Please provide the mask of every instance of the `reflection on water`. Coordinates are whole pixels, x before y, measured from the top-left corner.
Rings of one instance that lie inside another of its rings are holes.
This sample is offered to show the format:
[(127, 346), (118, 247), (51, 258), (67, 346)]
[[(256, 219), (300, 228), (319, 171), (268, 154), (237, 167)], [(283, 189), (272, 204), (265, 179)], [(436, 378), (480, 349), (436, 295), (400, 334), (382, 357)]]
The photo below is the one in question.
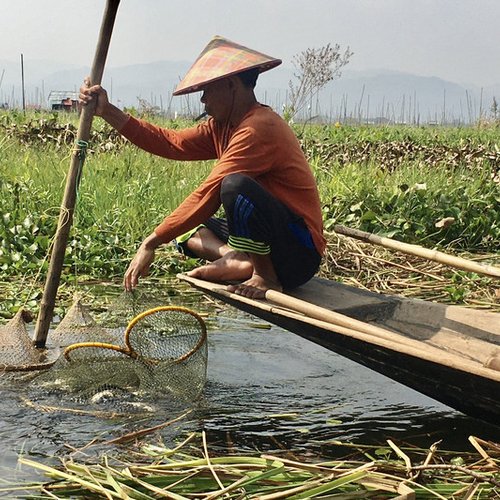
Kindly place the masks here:
[[(285, 449), (302, 456), (329, 457), (346, 452), (335, 447), (333, 441), (353, 441), (366, 444), (383, 443), (389, 438), (398, 441), (426, 447), (442, 439), (441, 449), (469, 449), (467, 439), (470, 434), (497, 441), (500, 437), (500, 429), (469, 418), (372, 371), (295, 335), (222, 305), (205, 301), (201, 296), (177, 285), (184, 292), (182, 296), (169, 294), (168, 303), (187, 306), (206, 314), (209, 331), (208, 381), (202, 396), (187, 417), (162, 431), (162, 439), (167, 443), (188, 431), (206, 429), (210, 449), (236, 452), (255, 451), (276, 452)], [(4, 380), (0, 387), (0, 438), (2, 453), (0, 457), (0, 475), (5, 479), (21, 479), (38, 477), (34, 470), (19, 469), (16, 465), (18, 455), (26, 454), (49, 463), (56, 463), (54, 456), (68, 455), (95, 439), (105, 441), (131, 431), (159, 424), (180, 415), (185, 408), (163, 398), (140, 402), (144, 406), (128, 411), (104, 400), (100, 408), (101, 413), (60, 398), (56, 402), (26, 382), (15, 382)], [(95, 446), (76, 454), (77, 459), (99, 452)]]

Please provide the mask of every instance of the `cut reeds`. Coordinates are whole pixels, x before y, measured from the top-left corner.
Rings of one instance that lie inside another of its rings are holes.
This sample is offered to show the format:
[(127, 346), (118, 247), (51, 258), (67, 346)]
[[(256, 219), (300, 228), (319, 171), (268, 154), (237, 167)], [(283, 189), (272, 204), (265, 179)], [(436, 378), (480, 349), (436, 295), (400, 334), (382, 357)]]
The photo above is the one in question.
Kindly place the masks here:
[[(349, 456), (329, 461), (303, 462), (266, 454), (245, 456), (209, 454), (205, 432), (198, 436), (200, 442), (194, 443), (192, 434), (174, 449), (144, 445), (138, 463), (125, 463), (105, 455), (100, 464), (81, 464), (71, 460), (65, 461), (57, 468), (25, 458), (20, 459), (21, 464), (41, 470), (50, 480), (44, 483), (26, 485), (23, 489), (32, 491), (38, 487), (36, 498), (108, 499), (127, 498), (146, 500), (161, 498), (180, 500), (201, 498), (213, 500), (220, 498), (274, 500), (287, 498), (300, 499), (316, 498), (343, 499), (411, 499), (500, 498), (500, 454), (498, 445), (471, 436), (470, 440), (474, 445), (474, 451), (457, 453), (438, 450), (438, 443), (434, 443), (429, 450), (399, 446), (390, 440), (381, 460), (379, 446), (331, 442), (330, 445), (349, 450)], [(5, 486), (0, 492), (19, 490), (22, 484), (8, 490)]]
[[(458, 304), (471, 307), (500, 311), (500, 294), (497, 281), (494, 279), (451, 269), (444, 265), (413, 255), (399, 254), (375, 245), (358, 241), (343, 235), (327, 233), (328, 245), (319, 275), (330, 279), (334, 278), (346, 284), (377, 292), (451, 304)], [(498, 256), (490, 256), (490, 260), (498, 265)]]

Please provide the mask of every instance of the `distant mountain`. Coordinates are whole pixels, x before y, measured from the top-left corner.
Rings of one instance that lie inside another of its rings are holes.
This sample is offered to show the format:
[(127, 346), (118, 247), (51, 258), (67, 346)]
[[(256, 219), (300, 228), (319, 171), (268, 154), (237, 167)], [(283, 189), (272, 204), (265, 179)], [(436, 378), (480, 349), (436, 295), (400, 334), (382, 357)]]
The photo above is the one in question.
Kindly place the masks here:
[[(319, 116), (323, 119), (362, 121), (387, 121), (420, 123), (429, 122), (464, 122), (475, 121), (480, 115), (489, 116), (494, 95), (500, 100), (500, 84), (483, 88), (479, 88), (448, 81), (435, 77), (427, 77), (381, 69), (365, 71), (345, 71), (341, 78), (332, 82), (316, 97), (302, 113), (303, 119)], [(188, 61), (159, 61), (152, 63), (106, 68), (103, 83), (113, 101), (121, 107), (138, 106), (138, 97), (164, 111), (197, 113), (201, 108), (198, 95), (172, 98), (172, 91), (190, 66)], [(77, 90), (86, 75), (90, 72), (90, 68), (58, 64), (52, 61), (30, 61), (25, 59), (24, 63), (26, 100), (29, 104), (46, 106), (47, 95), (53, 90)], [(288, 82), (294, 79), (294, 70), (283, 66), (261, 75), (257, 89), (258, 98), (280, 111), (288, 101)], [(0, 60), (0, 103), (6, 102), (12, 107), (21, 105), (21, 80), (20, 63)]]

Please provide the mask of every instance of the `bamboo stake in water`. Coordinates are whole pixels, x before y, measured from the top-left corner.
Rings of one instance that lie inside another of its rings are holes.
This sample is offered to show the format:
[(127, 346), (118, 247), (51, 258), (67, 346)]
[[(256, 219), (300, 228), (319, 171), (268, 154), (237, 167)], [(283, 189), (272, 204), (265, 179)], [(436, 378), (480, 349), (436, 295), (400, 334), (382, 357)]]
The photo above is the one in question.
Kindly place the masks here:
[[(59, 217), (58, 226), (51, 255), (49, 268), (36, 327), (34, 342), (36, 347), (44, 349), (51, 322), (65, 254), (69, 233), (72, 223), (77, 191), (84, 160), (85, 145), (89, 139), (91, 127), (95, 109), (95, 101), (84, 107), (81, 114), (77, 135), (77, 144), (74, 148)], [(120, 0), (108, 0), (104, 14), (90, 76), (91, 85), (102, 83), (101, 82), (115, 19)]]
[(337, 233), (364, 241), (409, 254), (417, 256), (443, 264), (463, 270), (493, 277), (500, 278), (500, 268), (489, 265), (483, 265), (470, 260), (454, 256), (435, 250), (428, 249), (420, 246), (401, 242), (386, 237), (382, 237), (359, 230), (350, 228), (341, 225), (337, 225), (333, 227)]

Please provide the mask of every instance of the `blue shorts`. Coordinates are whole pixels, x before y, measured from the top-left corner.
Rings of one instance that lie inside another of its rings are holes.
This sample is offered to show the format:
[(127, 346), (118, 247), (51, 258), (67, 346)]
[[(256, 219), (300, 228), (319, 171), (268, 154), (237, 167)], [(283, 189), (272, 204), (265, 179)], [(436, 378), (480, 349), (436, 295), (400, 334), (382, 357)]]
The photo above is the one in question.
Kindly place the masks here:
[[(278, 278), (283, 287), (289, 289), (297, 287), (312, 278), (319, 268), (321, 257), (314, 245), (310, 232), (303, 219), (295, 214), (282, 203), (271, 195), (256, 180), (241, 174), (231, 174), (224, 179), (221, 186), (221, 199), (226, 217), (222, 219), (213, 217), (206, 221), (202, 226), (210, 230), (224, 243), (238, 251), (270, 256)], [(186, 243), (190, 236), (195, 233), (199, 227), (178, 240), (178, 247), (187, 255), (193, 256), (187, 248)]]

